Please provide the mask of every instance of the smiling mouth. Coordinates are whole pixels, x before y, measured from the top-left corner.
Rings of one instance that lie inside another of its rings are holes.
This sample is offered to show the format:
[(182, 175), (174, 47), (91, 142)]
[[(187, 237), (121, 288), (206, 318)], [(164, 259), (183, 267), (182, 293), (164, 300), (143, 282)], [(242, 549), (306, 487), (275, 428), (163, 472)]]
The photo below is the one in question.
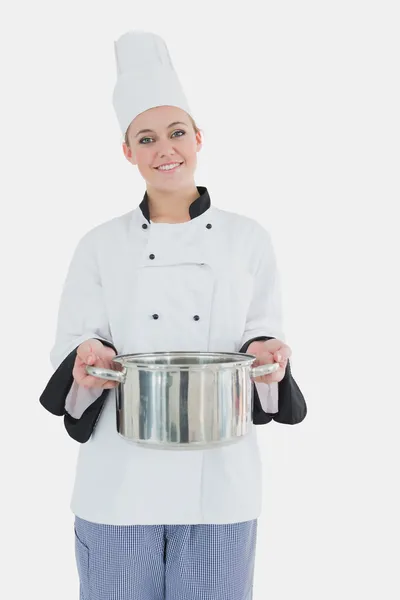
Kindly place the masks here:
[(183, 161), (181, 162), (177, 162), (170, 165), (165, 166), (155, 167), (155, 169), (161, 172), (170, 172), (174, 171), (180, 167), (183, 163)]

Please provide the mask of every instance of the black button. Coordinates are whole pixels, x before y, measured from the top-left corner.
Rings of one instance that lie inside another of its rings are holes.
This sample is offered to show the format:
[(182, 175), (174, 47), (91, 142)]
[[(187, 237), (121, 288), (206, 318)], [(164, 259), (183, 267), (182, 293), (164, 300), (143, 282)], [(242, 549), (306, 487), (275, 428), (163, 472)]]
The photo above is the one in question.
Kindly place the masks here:
[(212, 227), (212, 223), (211, 225), (210, 223), (206, 225), (206, 227), (207, 229), (211, 229)]
[(159, 317), (159, 315), (157, 314), (153, 314), (152, 317), (153, 319), (157, 320)]
[(197, 321), (201, 318), (197, 315), (196, 315), (192, 318), (196, 321)]
[(142, 227), (143, 229), (147, 229), (148, 227), (148, 225), (147, 224), (143, 224)]
[(154, 254), (150, 254), (149, 257), (152, 261), (155, 257), (155, 255)]

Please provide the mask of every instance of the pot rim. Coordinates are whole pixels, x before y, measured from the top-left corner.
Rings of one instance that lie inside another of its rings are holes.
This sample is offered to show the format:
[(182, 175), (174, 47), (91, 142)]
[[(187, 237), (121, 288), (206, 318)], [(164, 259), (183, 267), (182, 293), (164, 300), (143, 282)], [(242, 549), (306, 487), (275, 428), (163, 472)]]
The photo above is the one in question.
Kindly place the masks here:
[[(116, 355), (112, 360), (127, 369), (137, 368), (155, 371), (173, 371), (177, 369), (184, 370), (212, 370), (229, 369), (240, 366), (251, 366), (256, 359), (256, 356), (245, 353), (221, 352), (213, 352), (177, 351), (170, 352), (157, 352), (135, 353)], [(174, 357), (178, 357), (179, 355), (183, 356), (218, 357), (231, 357), (233, 361), (221, 362), (215, 362), (196, 364), (169, 363), (165, 364), (152, 364), (145, 361), (139, 362), (140, 358), (149, 357), (161, 357), (165, 356)], [(138, 359), (133, 362), (129, 362), (129, 358)]]

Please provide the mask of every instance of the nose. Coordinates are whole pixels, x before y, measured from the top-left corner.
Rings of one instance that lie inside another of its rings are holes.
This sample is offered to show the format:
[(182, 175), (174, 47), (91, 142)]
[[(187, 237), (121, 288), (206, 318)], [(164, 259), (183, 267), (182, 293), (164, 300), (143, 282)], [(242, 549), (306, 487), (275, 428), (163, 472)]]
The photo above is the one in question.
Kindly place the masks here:
[(167, 156), (171, 156), (175, 155), (175, 151), (173, 145), (173, 141), (171, 140), (159, 140), (158, 145), (157, 152), (160, 157)]

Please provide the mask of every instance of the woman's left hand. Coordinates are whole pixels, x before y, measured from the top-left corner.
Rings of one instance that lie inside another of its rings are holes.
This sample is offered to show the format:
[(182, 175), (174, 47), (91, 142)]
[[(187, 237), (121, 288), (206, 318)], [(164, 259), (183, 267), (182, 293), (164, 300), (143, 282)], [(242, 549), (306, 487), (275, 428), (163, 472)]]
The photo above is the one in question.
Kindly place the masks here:
[(265, 341), (256, 341), (251, 343), (246, 352), (257, 357), (252, 366), (255, 367), (266, 364), (279, 363), (280, 367), (277, 371), (268, 375), (261, 376), (254, 379), (255, 383), (267, 383), (280, 382), (284, 377), (288, 360), (291, 356), (292, 352), (289, 346), (277, 339), (273, 339)]

